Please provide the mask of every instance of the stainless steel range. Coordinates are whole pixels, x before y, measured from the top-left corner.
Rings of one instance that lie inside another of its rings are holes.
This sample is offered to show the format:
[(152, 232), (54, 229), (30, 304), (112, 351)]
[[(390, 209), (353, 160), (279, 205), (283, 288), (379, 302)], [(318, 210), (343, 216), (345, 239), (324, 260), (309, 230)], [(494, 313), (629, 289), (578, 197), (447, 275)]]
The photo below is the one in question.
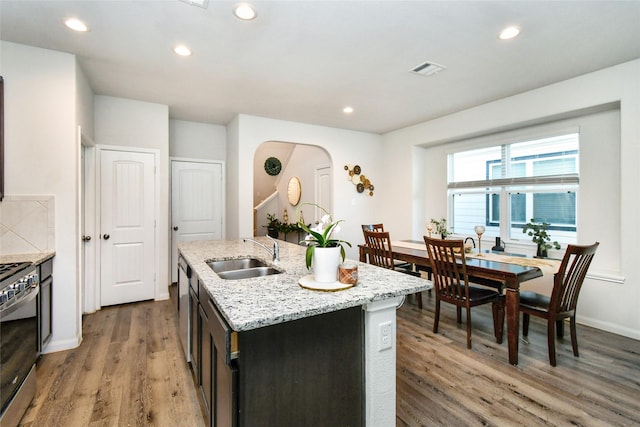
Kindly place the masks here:
[(18, 424), (35, 395), (36, 387), (35, 365), (38, 354), (38, 335), (37, 296), (39, 292), (39, 279), (36, 267), (29, 262), (19, 263), (0, 264), (0, 399), (1, 403), (0, 424), (4, 427), (11, 427)]

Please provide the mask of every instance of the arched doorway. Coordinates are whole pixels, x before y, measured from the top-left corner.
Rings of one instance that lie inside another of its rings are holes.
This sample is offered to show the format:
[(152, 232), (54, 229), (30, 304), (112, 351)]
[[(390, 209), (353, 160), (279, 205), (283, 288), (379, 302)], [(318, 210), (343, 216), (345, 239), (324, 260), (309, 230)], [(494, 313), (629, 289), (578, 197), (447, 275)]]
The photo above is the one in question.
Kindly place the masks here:
[[(275, 141), (266, 141), (257, 148), (254, 157), (254, 184), (253, 188), (254, 216), (254, 235), (267, 235), (267, 226), (271, 217), (278, 220), (280, 224), (291, 224), (297, 221), (296, 211), (300, 208), (306, 223), (311, 223), (319, 219), (319, 212), (311, 206), (300, 206), (308, 202), (320, 204), (331, 213), (332, 209), (333, 192), (332, 183), (333, 172), (331, 158), (328, 152), (319, 146)], [(288, 198), (289, 183), (294, 177), (299, 179), (300, 193), (299, 203), (295, 205)], [(298, 243), (299, 238), (296, 233), (280, 233), (279, 238)], [(285, 232), (287, 227), (282, 227)]]

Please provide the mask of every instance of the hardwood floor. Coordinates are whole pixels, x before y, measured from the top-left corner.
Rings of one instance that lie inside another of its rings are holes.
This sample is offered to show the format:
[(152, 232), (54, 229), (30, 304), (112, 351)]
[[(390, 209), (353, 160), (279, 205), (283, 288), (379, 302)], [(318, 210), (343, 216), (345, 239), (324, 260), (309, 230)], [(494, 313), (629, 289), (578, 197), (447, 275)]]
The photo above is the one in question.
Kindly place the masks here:
[(528, 343), (520, 341), (518, 366), (508, 365), (506, 340), (500, 345), (495, 343), (490, 307), (480, 306), (472, 309), (472, 350), (466, 350), (466, 326), (456, 324), (454, 307), (443, 303), (438, 335), (432, 332), (433, 322), (434, 298), (423, 293), (423, 310), (418, 310), (415, 304), (405, 304), (398, 312), (397, 347), (397, 426), (463, 426), (474, 425), (507, 426), (521, 425), (532, 426), (631, 426), (640, 424), (640, 342), (580, 325), (577, 330), (580, 358), (573, 357), (568, 325), (565, 329), (565, 337), (556, 343), (557, 367), (550, 367), (548, 359), (546, 326), (541, 319), (531, 319)]
[[(466, 350), (466, 329), (455, 323), (455, 309), (443, 303), (439, 334), (432, 334), (434, 300), (425, 293), (423, 297), (424, 310), (418, 310), (412, 297), (398, 312), (397, 350), (397, 426), (452, 426), (489, 425), (494, 426), (537, 425), (628, 426), (640, 424), (640, 342), (579, 325), (578, 336), (581, 357), (574, 358), (568, 336), (557, 344), (558, 366), (554, 368), (548, 364), (545, 329), (540, 319), (531, 318), (529, 344), (520, 342), (520, 364), (516, 367), (508, 365), (506, 343), (496, 344), (493, 337), (490, 307), (473, 308), (473, 350)], [(84, 341), (77, 349), (44, 355), (37, 366), (38, 393), (23, 420), (23, 426), (35, 427), (62, 426), (203, 426), (204, 422), (193, 382), (180, 347), (175, 316), (175, 288), (170, 301), (146, 302), (110, 307), (84, 317)]]
[(55, 426), (75, 427), (88, 426), (205, 426), (191, 375), (179, 342), (176, 318), (175, 295), (171, 300), (155, 302), (151, 301), (108, 307), (83, 318), (83, 343), (76, 349), (43, 355), (37, 364), (37, 395), (22, 420), (22, 426), (44, 427)]

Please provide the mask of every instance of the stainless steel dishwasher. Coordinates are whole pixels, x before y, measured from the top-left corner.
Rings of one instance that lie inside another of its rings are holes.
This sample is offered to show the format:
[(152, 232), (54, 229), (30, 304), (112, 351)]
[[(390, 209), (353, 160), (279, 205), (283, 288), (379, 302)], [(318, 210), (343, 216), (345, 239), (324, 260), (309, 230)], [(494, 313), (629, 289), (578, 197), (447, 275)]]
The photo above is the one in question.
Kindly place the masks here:
[(178, 259), (178, 304), (179, 326), (179, 331), (180, 339), (182, 343), (183, 349), (187, 362), (191, 362), (190, 351), (190, 326), (189, 297), (190, 282), (192, 274), (191, 268), (181, 254)]

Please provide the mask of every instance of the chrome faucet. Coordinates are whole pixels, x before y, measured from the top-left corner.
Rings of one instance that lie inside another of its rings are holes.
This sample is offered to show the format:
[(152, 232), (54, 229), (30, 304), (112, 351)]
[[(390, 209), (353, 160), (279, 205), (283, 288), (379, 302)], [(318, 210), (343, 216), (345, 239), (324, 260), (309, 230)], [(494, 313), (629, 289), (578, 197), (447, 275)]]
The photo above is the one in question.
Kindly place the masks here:
[(464, 244), (465, 244), (468, 242), (466, 241), (470, 239), (473, 245), (473, 248), (476, 248), (476, 244), (474, 239), (471, 237), (467, 237), (466, 239), (465, 237)]
[(279, 261), (279, 246), (277, 241), (271, 237), (267, 235), (265, 236), (273, 242), (273, 250), (269, 249), (266, 245), (253, 239), (247, 238), (242, 239), (245, 243), (248, 241), (252, 242), (260, 246), (266, 250), (271, 256), (272, 254), (272, 259), (275, 263)]

